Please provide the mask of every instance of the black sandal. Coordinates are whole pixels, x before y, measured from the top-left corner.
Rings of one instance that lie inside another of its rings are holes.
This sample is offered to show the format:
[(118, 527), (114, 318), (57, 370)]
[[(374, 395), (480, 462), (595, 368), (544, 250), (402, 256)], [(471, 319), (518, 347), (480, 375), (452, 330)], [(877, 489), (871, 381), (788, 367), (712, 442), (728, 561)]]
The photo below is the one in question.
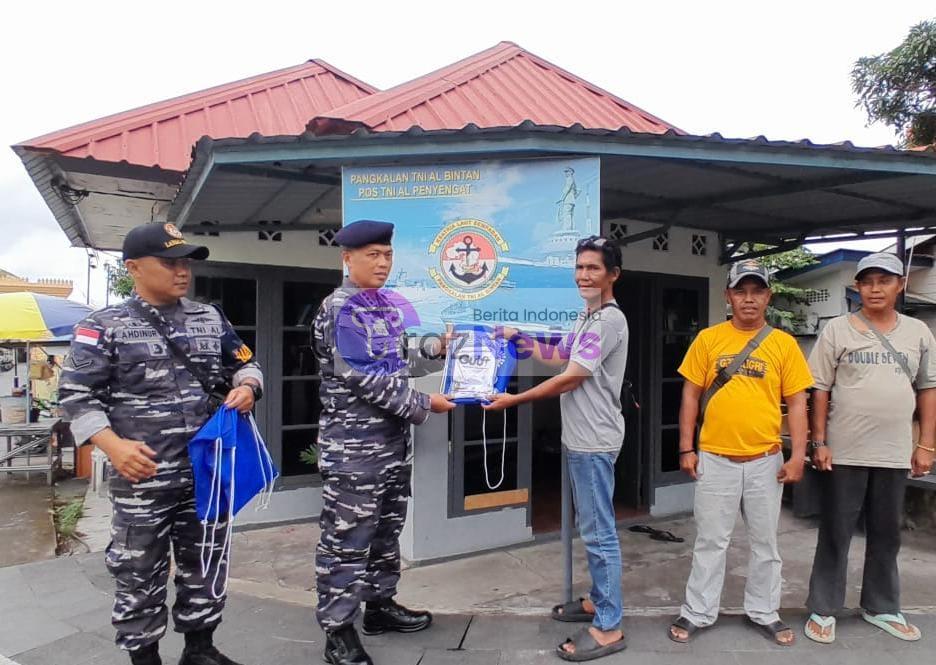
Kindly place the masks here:
[(565, 622), (591, 622), (594, 618), (594, 614), (586, 612), (583, 604), (584, 598), (580, 597), (578, 600), (570, 601), (566, 603), (557, 605), (552, 608), (551, 615), (554, 620)]
[[(750, 617), (746, 617), (747, 622), (757, 629), (769, 639), (779, 646), (787, 647), (792, 646), (795, 641), (795, 635), (790, 627), (781, 620), (778, 620), (770, 624), (760, 624), (754, 621)], [(784, 631), (790, 631), (792, 638), (789, 642), (781, 642), (777, 636)]]
[(684, 542), (684, 538), (676, 536), (668, 531), (660, 530), (648, 525), (634, 525), (628, 528), (629, 531), (637, 533), (644, 533), (648, 534), (650, 538), (658, 541), (679, 543)]
[(655, 529), (650, 535), (650, 539), (667, 542), (680, 543), (684, 542), (684, 538), (676, 536), (669, 531), (657, 530)]
[[(696, 625), (683, 616), (678, 616), (671, 624), (667, 631), (668, 637), (674, 642), (682, 644), (687, 644), (695, 633), (702, 629), (702, 627)], [(675, 627), (686, 631), (687, 635), (685, 639), (679, 639), (674, 635), (672, 629)]]
[[(606, 645), (600, 645), (586, 626), (580, 630), (574, 637), (566, 640), (556, 648), (558, 656), (566, 661), (577, 662), (587, 661), (613, 654), (626, 649), (627, 645), (625, 637)], [(575, 647), (574, 653), (567, 651), (564, 647), (570, 644)]]

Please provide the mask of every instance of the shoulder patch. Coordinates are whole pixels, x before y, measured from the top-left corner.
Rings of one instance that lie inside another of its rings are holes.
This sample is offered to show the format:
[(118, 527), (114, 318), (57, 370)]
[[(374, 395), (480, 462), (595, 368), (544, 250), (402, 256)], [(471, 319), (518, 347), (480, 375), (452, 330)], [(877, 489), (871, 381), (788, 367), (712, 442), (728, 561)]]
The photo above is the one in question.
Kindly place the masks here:
[(78, 327), (75, 331), (74, 342), (84, 344), (95, 346), (100, 342), (100, 332), (90, 328), (84, 327)]
[(242, 344), (233, 354), (235, 358), (244, 363), (249, 362), (253, 357), (253, 353), (249, 347), (245, 344)]

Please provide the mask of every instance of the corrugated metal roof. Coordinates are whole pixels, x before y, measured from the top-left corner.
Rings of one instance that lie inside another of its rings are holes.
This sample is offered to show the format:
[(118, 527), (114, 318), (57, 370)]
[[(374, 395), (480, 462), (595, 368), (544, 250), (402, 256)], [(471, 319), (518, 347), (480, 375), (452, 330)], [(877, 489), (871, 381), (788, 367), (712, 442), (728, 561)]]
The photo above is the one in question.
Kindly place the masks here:
[[(857, 146), (851, 141), (822, 144), (807, 139), (791, 140), (771, 140), (762, 135), (748, 138), (727, 138), (716, 132), (704, 135), (694, 135), (673, 129), (662, 132), (637, 132), (625, 127), (614, 130), (603, 128), (586, 128), (580, 122), (568, 126), (546, 125), (525, 119), (514, 125), (482, 127), (473, 122), (469, 122), (460, 127), (428, 130), (418, 125), (399, 130), (389, 131), (375, 130), (364, 123), (345, 122), (345, 131), (317, 133), (311, 129), (299, 135), (264, 135), (258, 132), (247, 137), (225, 139), (201, 138), (196, 145), (194, 154), (206, 153), (213, 149), (257, 145), (279, 144), (283, 145), (322, 142), (340, 142), (348, 139), (392, 141), (396, 139), (409, 140), (416, 138), (434, 139), (483, 137), (492, 138), (526, 135), (554, 135), (595, 137), (618, 141), (657, 143), (709, 144), (747, 148), (783, 149), (787, 150), (860, 154), (925, 160), (936, 159), (936, 146), (913, 150), (901, 150), (891, 145), (871, 147)], [(190, 171), (185, 178), (193, 177)]]
[[(222, 217), (212, 209), (209, 200), (228, 190), (275, 186), (275, 174), (246, 183), (224, 170), (228, 151), (236, 154), (235, 162), (261, 168), (275, 158), (278, 169), (337, 174), (341, 164), (358, 163), (449, 161), (487, 156), (542, 157), (569, 153), (602, 155), (602, 215), (717, 231), (731, 238), (755, 239), (761, 242), (784, 241), (803, 235), (856, 233), (874, 229), (936, 225), (936, 152), (902, 151), (891, 148), (862, 148), (847, 142), (822, 146), (809, 141), (770, 141), (765, 138), (727, 139), (719, 135), (693, 136), (670, 131), (658, 134), (573, 127), (539, 126), (527, 121), (515, 127), (481, 128), (471, 124), (459, 130), (424, 130), (415, 126), (404, 132), (376, 132), (360, 126), (350, 133), (269, 137), (253, 135), (245, 139), (199, 140), (192, 164), (168, 213), (170, 221), (184, 222), (222, 218), (233, 224), (245, 222), (229, 211)], [(868, 208), (853, 209), (856, 199), (869, 203)], [(285, 212), (279, 218), (298, 223)], [(816, 195), (822, 200), (806, 205)], [(470, 144), (468, 154), (460, 149)]]
[[(525, 50), (512, 42), (502, 42), (493, 47), (429, 74), (322, 114), (328, 118), (359, 122), (376, 131), (397, 131), (419, 126), (426, 130), (459, 129), (470, 123), (483, 127), (511, 126), (529, 120), (537, 124), (569, 127), (577, 123), (587, 128), (619, 129), (627, 128), (633, 131), (658, 134), (671, 130), (682, 132), (665, 121)], [(313, 121), (312, 127), (324, 124)]]
[(256, 132), (273, 135), (301, 133), (310, 118), (374, 93), (376, 89), (340, 71), (322, 60), (314, 59), (302, 64), (215, 87), (96, 120), (25, 141), (14, 147), (53, 150), (65, 156), (156, 167), (181, 172), (189, 167), (193, 145), (201, 137), (245, 137)]

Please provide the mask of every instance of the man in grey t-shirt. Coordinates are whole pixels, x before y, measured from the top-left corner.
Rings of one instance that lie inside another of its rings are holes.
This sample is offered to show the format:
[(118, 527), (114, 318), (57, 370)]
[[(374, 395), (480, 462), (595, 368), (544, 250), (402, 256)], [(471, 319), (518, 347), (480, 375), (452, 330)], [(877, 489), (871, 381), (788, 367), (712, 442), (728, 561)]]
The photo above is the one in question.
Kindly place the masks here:
[[(902, 640), (920, 640), (920, 631), (901, 615), (897, 558), (900, 547), (900, 529), (907, 472), (920, 476), (931, 471), (936, 445), (936, 339), (924, 323), (896, 312), (895, 304), (906, 283), (902, 261), (893, 254), (879, 253), (866, 256), (858, 264), (855, 278), (862, 305), (860, 311), (833, 319), (826, 325), (809, 357), (809, 365), (815, 380), (812, 413), (813, 464), (824, 473), (822, 478), (823, 504), (807, 605), (811, 613), (804, 632), (812, 640), (825, 644), (835, 640), (835, 617), (845, 602), (849, 544), (860, 514), (864, 512), (867, 543), (860, 602), (863, 619)], [(920, 438), (914, 445), (912, 437), (913, 410), (920, 416)]]
[[(620, 626), (622, 616), (620, 544), (618, 540), (613, 502), (615, 462), (623, 442), (624, 426), (620, 398), (627, 356), (628, 331), (626, 318), (614, 300), (613, 287), (621, 272), (621, 252), (617, 245), (603, 237), (593, 236), (579, 241), (576, 250), (575, 280), (587, 308), (575, 326), (571, 349), (567, 359), (543, 351), (543, 347), (522, 336), (517, 346), (532, 347), (532, 357), (551, 366), (566, 366), (561, 373), (522, 393), (495, 395), (486, 410), (499, 410), (526, 402), (560, 396), (562, 423), (562, 442), (566, 449), (579, 530), (587, 551), (589, 568), (593, 583), (589, 598), (555, 606), (553, 616), (556, 620), (590, 622), (591, 626), (559, 646), (557, 655), (566, 660), (589, 660), (620, 651), (626, 645)], [(509, 337), (520, 334), (508, 328)]]

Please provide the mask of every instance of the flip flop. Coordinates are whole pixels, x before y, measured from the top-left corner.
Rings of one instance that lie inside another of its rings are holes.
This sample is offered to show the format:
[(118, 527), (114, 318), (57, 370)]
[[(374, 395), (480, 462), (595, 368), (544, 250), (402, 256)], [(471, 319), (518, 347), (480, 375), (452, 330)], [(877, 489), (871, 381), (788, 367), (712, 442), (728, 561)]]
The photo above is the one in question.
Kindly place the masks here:
[(668, 531), (660, 530), (647, 525), (633, 525), (627, 529), (632, 532), (649, 534), (650, 538), (659, 541), (680, 543), (684, 542), (684, 538), (676, 536)]
[[(686, 618), (682, 616), (678, 616), (671, 624), (667, 630), (667, 634), (670, 640), (677, 643), (684, 644), (688, 643), (692, 638), (693, 634), (704, 628), (694, 624)], [(679, 628), (687, 632), (687, 637), (684, 639), (680, 639), (674, 636), (672, 632), (673, 627)]]
[(584, 610), (583, 602), (585, 599), (581, 596), (578, 600), (574, 600), (563, 604), (556, 605), (552, 608), (551, 615), (554, 620), (564, 622), (592, 622), (595, 615)]
[(646, 525), (633, 525), (627, 529), (632, 532), (639, 533), (645, 533), (652, 534), (655, 530), (654, 528)]
[[(836, 616), (824, 616), (812, 613), (804, 626), (804, 634), (810, 639), (821, 644), (832, 644), (835, 640)], [(814, 623), (820, 627), (820, 629), (831, 628), (829, 635), (824, 637), (821, 633), (810, 627), (810, 622)]]
[[(624, 650), (627, 646), (625, 637), (606, 645), (599, 644), (590, 632), (588, 627), (584, 627), (573, 638), (569, 638), (556, 647), (557, 653), (563, 660), (574, 662), (583, 662), (606, 656)], [(575, 647), (574, 652), (569, 652), (563, 647), (570, 644)]]
[[(750, 617), (746, 617), (747, 622), (764, 634), (769, 639), (779, 646), (788, 647), (793, 645), (795, 641), (795, 635), (788, 625), (782, 621), (778, 620), (770, 624), (760, 624), (754, 621)], [(786, 643), (780, 641), (778, 637), (780, 633), (785, 631), (790, 631), (793, 638), (790, 642)]]
[[(894, 614), (881, 614), (873, 615), (866, 611), (862, 610), (862, 618), (867, 622), (883, 630), (894, 637), (906, 641), (917, 641), (921, 639), (921, 631), (915, 626), (908, 623), (902, 613)], [(911, 633), (907, 634), (900, 631), (892, 625), (894, 623), (913, 629)]]

